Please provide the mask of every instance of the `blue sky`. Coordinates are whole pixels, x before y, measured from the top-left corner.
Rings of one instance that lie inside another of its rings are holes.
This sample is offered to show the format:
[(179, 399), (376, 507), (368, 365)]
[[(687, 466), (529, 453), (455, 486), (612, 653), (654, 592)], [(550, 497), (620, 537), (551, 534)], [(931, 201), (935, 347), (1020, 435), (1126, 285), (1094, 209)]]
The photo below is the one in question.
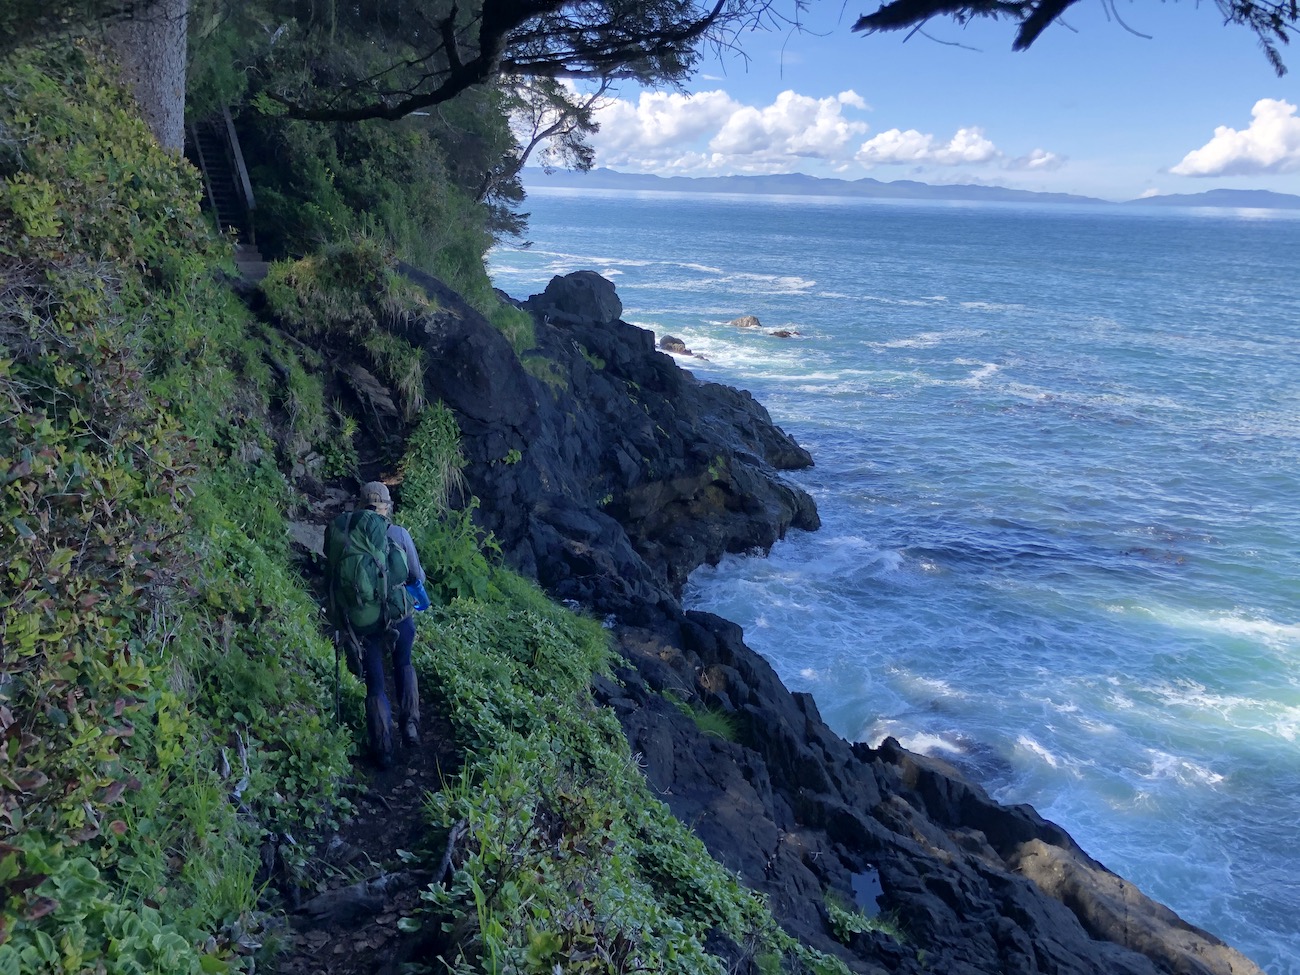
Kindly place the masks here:
[(1292, 71), (1278, 79), (1250, 31), (1225, 25), (1212, 2), (1116, 4), (1129, 29), (1107, 17), (1101, 0), (1083, 0), (1026, 52), (1011, 52), (1012, 23), (984, 21), (965, 26), (934, 20), (923, 35), (856, 35), (848, 29), (858, 15), (876, 10), (875, 0), (861, 6), (814, 3), (803, 32), (752, 32), (741, 38), (746, 57), (705, 57), (685, 93), (624, 88), (598, 114), (597, 165), (625, 171), (683, 175), (796, 172), (838, 177), (986, 183), (1026, 189), (1071, 192), (1117, 200), (1158, 193), (1194, 193), (1225, 186), (1300, 194), (1300, 42), (1282, 52)]

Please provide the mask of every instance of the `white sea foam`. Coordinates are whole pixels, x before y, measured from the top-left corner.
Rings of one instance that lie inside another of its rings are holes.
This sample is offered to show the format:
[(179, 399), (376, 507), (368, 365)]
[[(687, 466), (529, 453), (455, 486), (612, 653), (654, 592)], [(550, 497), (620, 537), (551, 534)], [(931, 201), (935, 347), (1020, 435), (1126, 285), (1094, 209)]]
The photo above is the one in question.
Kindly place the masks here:
[(966, 755), (966, 750), (958, 744), (940, 735), (923, 733), (918, 733), (900, 741), (907, 749), (927, 755)]
[(1044, 403), (1103, 410), (1113, 413), (1132, 413), (1139, 410), (1144, 410), (1159, 414), (1185, 411), (1185, 407), (1174, 397), (1149, 394), (1134, 389), (1123, 393), (1108, 392), (1098, 393), (1076, 390), (1047, 388), (1031, 384), (1012, 382), (1003, 387), (1006, 392), (1019, 398)]
[(1165, 708), (1174, 713), (1182, 712), (1193, 717), (1202, 726), (1211, 715), (1225, 727), (1294, 743), (1300, 735), (1300, 704), (1292, 703), (1300, 699), (1300, 682), (1293, 682), (1288, 685), (1270, 688), (1268, 694), (1257, 697), (1213, 691), (1196, 682), (1185, 680), (1172, 683), (1159, 683), (1151, 691), (1160, 698)]
[(765, 372), (764, 377), (767, 381), (784, 382), (798, 382), (804, 384), (806, 389), (813, 390), (826, 388), (823, 384), (839, 382), (843, 378), (840, 372), (825, 372), (801, 373), (781, 373)]
[(1093, 734), (1102, 735), (1110, 735), (1116, 733), (1118, 729), (1114, 724), (1093, 718), (1078, 716), (1078, 725), (1085, 731)]
[(934, 699), (944, 699), (963, 700), (968, 699), (970, 695), (965, 691), (957, 688), (947, 681), (942, 679), (903, 671), (897, 668), (890, 668), (897, 676), (898, 682), (919, 697)]
[(1061, 763), (1056, 755), (1029, 735), (1021, 734), (1017, 739), (1018, 747), (1029, 753), (1054, 769), (1061, 768)]
[(963, 301), (958, 304), (962, 309), (972, 311), (995, 312), (1021, 311), (1026, 310), (1026, 306), (1019, 304), (982, 301)]
[(872, 342), (868, 345), (873, 348), (890, 349), (917, 348), (917, 349), (934, 347), (941, 343), (948, 335), (943, 332), (927, 332), (914, 336), (880, 342)]
[(967, 750), (959, 743), (938, 733), (921, 730), (915, 730), (894, 719), (878, 719), (865, 728), (858, 739), (866, 742), (873, 747), (878, 747), (886, 737), (893, 737), (905, 748), (915, 753), (939, 757), (959, 757), (967, 754)]
[(1278, 653), (1288, 653), (1300, 649), (1300, 623), (1287, 623), (1247, 616), (1240, 612), (1218, 612), (1154, 604), (1146, 607), (1128, 607), (1128, 611), (1137, 611), (1150, 616), (1163, 624), (1186, 630), (1239, 638)]
[(813, 279), (807, 279), (793, 275), (777, 275), (746, 273), (728, 274), (719, 279), (719, 283), (737, 283), (767, 285), (775, 289), (774, 293), (805, 292), (814, 287), (817, 282)]
[(977, 385), (1000, 371), (1002, 367), (998, 364), (994, 363), (983, 363), (971, 373), (969, 377), (961, 382), (967, 385)]
[(1171, 780), (1183, 786), (1216, 786), (1224, 780), (1224, 776), (1191, 760), (1183, 758), (1155, 749), (1148, 749), (1147, 753), (1150, 764), (1149, 770), (1140, 774), (1144, 780)]
[(535, 249), (526, 253), (536, 256), (552, 259), (552, 263), (557, 263), (566, 266), (572, 266), (570, 270), (579, 270), (583, 266), (597, 265), (601, 266), (648, 267), (663, 263), (659, 261), (600, 255), (593, 255), (562, 251)]

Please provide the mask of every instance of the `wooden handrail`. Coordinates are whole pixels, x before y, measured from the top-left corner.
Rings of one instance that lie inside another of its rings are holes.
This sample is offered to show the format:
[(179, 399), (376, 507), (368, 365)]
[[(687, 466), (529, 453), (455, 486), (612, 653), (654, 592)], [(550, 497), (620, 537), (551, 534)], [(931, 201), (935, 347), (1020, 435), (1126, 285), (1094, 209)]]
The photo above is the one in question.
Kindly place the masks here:
[(186, 125), (194, 154), (198, 161), (200, 171), (202, 175), (204, 190), (207, 197), (210, 209), (214, 215), (218, 212), (212, 185), (212, 181), (206, 159), (201, 146), (196, 125), (192, 121)]
[(256, 208), (250, 180), (231, 115), (227, 106), (223, 106), (222, 110), (229, 144), (244, 197), (247, 210), (251, 213)]

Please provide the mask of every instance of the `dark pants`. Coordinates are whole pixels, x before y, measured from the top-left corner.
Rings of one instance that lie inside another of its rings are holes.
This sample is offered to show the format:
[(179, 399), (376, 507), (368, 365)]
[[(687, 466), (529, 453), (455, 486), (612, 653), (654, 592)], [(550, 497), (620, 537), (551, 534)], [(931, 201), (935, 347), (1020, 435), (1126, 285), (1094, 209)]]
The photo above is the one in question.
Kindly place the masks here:
[(412, 616), (395, 625), (395, 639), (383, 631), (363, 637), (362, 642), (364, 653), (362, 664), (367, 696), (380, 699), (384, 705), (384, 710), (388, 711), (384, 675), (384, 651), (392, 638), (392, 662), (395, 696), (403, 708), (415, 689), (407, 687), (412, 674), (411, 668), (412, 648), (415, 637), (415, 627)]

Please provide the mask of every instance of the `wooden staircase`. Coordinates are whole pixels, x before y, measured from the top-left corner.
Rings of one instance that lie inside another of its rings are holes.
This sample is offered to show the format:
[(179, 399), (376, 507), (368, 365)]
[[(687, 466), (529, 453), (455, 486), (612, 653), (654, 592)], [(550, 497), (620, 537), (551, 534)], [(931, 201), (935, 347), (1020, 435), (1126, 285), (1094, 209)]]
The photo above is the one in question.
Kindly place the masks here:
[(202, 173), (205, 190), (204, 208), (213, 215), (221, 232), (233, 236), (236, 242), (236, 265), (244, 277), (259, 280), (265, 276), (267, 266), (256, 246), (253, 216), (255, 202), (250, 181), (234, 125), (228, 109), (223, 107), (221, 113), (187, 125), (186, 155)]

